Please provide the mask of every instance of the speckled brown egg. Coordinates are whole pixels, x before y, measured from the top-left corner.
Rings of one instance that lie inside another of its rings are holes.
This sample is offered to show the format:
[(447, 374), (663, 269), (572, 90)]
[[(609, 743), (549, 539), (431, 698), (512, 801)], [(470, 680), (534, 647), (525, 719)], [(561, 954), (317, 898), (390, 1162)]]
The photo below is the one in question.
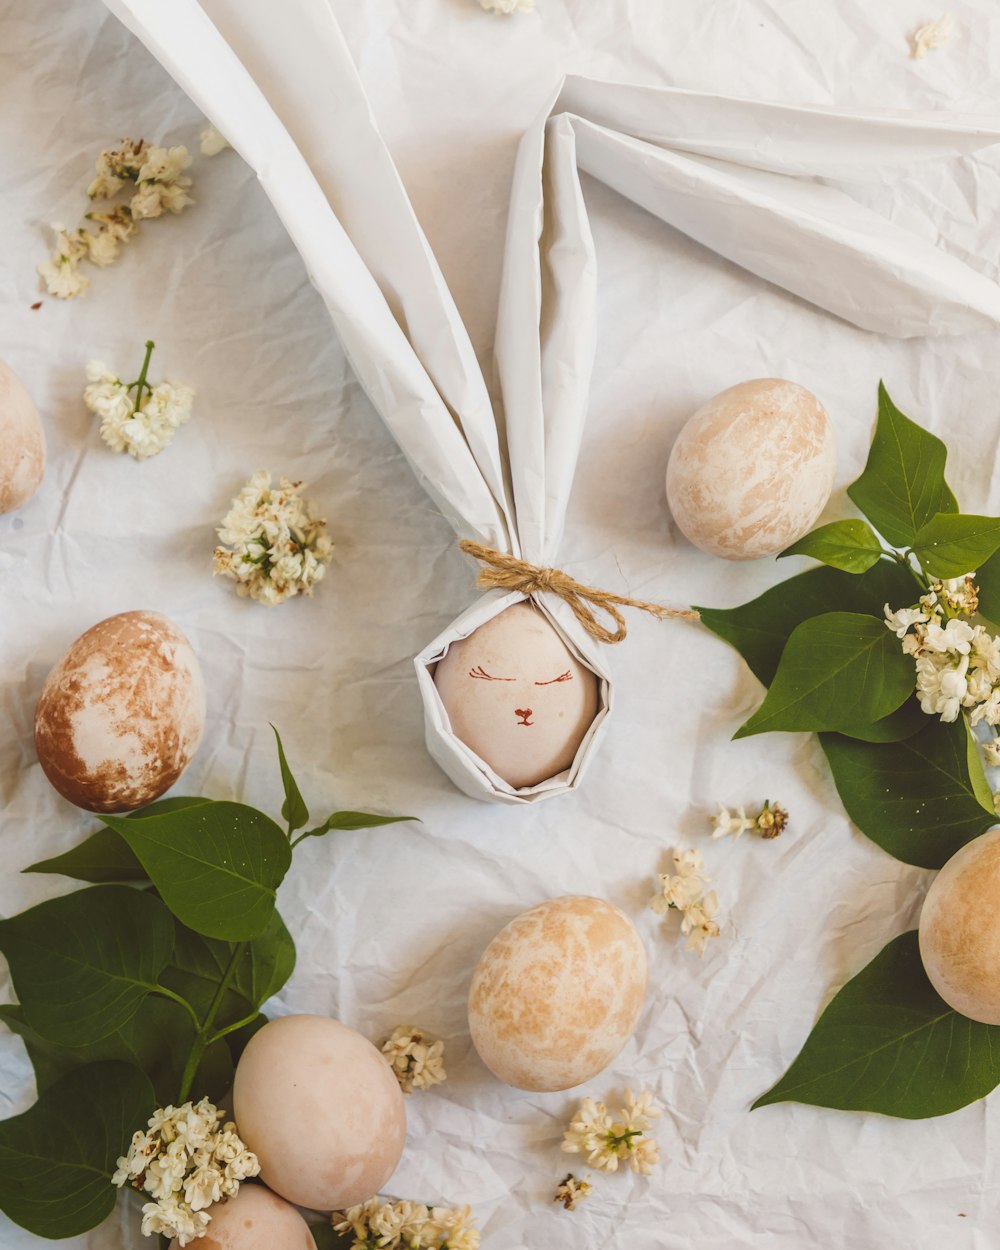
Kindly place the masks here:
[(0, 514), (11, 512), (26, 503), (36, 492), (42, 481), (46, 459), (45, 439), (39, 412), (26, 388), (14, 372), (0, 360)]
[(678, 527), (691, 542), (708, 553), (734, 560), (746, 560), (778, 554), (812, 528), (830, 497), (836, 468), (836, 452), (832, 424), (818, 399), (802, 386), (782, 379), (758, 379), (739, 384), (716, 395), (690, 418), (675, 441), (665, 479), (669, 507)]
[(187, 639), (169, 619), (155, 612), (131, 611), (103, 620), (80, 636), (47, 676), (35, 713), (35, 742), (40, 763), (51, 784), (70, 802), (93, 812), (117, 812), (137, 809), (155, 800), (177, 781), (196, 751), (203, 730), (206, 710), (204, 686), (198, 662)]
[(387, 1060), (366, 1038), (332, 1018), (313, 1015), (295, 1015), (272, 1020), (252, 1037), (238, 1063), (234, 1086), (234, 1114), (240, 1135), (261, 1162), (261, 1179), (282, 1197), (301, 1206), (326, 1211), (358, 1204), (382, 1190), (395, 1170), (404, 1146), (406, 1124), (403, 1096)]
[(919, 922), (919, 948), (924, 967), (933, 986), (948, 1005), (964, 1016), (987, 1024), (1000, 1025), (1000, 827), (980, 836), (962, 847), (938, 873), (926, 895)]
[[(302, 1215), (291, 1205), (260, 1184), (243, 1183), (235, 1198), (214, 1204), (207, 1209), (211, 1219), (205, 1236), (190, 1243), (199, 1250), (316, 1250), (316, 1243)], [(176, 1239), (170, 1242), (170, 1250), (181, 1250)]]
[(434, 679), (453, 733), (511, 787), (532, 787), (569, 769), (598, 711), (598, 678), (575, 657), (545, 614), (528, 602), (513, 605), (487, 621), (467, 637), (453, 642), (435, 668)]
[(645, 999), (647, 976), (646, 953), (632, 923), (620, 910), (601, 899), (571, 895), (543, 903), (514, 918), (490, 943), (476, 967), (467, 1004), (472, 1041), (484, 1063), (497, 1077), (515, 1087), (536, 1091), (558, 1091), (578, 1085), (599, 1074), (618, 1054), (634, 1031)]

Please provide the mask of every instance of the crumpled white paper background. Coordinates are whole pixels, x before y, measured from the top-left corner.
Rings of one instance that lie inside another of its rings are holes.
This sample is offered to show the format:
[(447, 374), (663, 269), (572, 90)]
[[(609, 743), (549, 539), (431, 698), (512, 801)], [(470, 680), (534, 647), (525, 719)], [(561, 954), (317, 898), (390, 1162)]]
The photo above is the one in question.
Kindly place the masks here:
[[(281, 801), (268, 719), (277, 724), (314, 813), (340, 806), (416, 813), (424, 822), (303, 844), (280, 905), (299, 947), (299, 966), (275, 1010), (331, 1012), (376, 1040), (404, 1020), (447, 1038), (450, 1082), (409, 1102), (409, 1147), (391, 1188), (400, 1196), (476, 1206), (487, 1250), (611, 1247), (648, 1248), (993, 1247), (999, 1206), (991, 1183), (995, 1098), (940, 1120), (910, 1123), (786, 1105), (748, 1114), (747, 1105), (787, 1067), (831, 993), (915, 918), (930, 875), (895, 863), (848, 826), (815, 742), (800, 736), (728, 741), (761, 692), (736, 655), (697, 627), (639, 620), (613, 656), (617, 704), (613, 726), (579, 794), (526, 810), (486, 807), (455, 792), (426, 754), (411, 656), (473, 599), (467, 564), (353, 379), (299, 259), (253, 178), (233, 153), (195, 161), (196, 209), (150, 226), (80, 302), (64, 305), (41, 295), (33, 267), (48, 249), (47, 220), (77, 221), (96, 152), (125, 133), (197, 146), (200, 115), (97, 0), (54, 0), (44, 7), (0, 0), (0, 214), (8, 259), (0, 271), (0, 353), (28, 383), (45, 416), (51, 461), (42, 493), (19, 513), (0, 519), (0, 819), (5, 837), (0, 912), (7, 916), (72, 884), (18, 873), (20, 866), (69, 847), (94, 825), (50, 790), (32, 753), (32, 710), (46, 672), (74, 638), (101, 617), (137, 606), (166, 611), (189, 635), (203, 663), (211, 699), (206, 742), (177, 790), (238, 797), (276, 811)], [(470, 0), (333, 0), (383, 131), (488, 371), (510, 174), (517, 140), (562, 72), (818, 104), (994, 112), (1000, 24), (987, 0), (956, 5), (957, 39), (921, 63), (908, 59), (907, 36), (933, 14), (909, 0), (868, 8), (747, 2), (738, 7), (542, 0), (538, 16), (490, 17)], [(848, 512), (842, 489), (864, 463), (879, 376), (902, 408), (949, 440), (951, 483), (967, 510), (997, 509), (996, 334), (898, 343), (847, 326), (724, 262), (591, 181), (586, 184), (599, 258), (599, 341), (590, 416), (560, 555), (581, 580), (672, 603), (740, 603), (794, 570), (787, 564), (728, 565), (692, 550), (670, 525), (661, 483), (671, 442), (685, 419), (708, 395), (749, 376), (786, 375), (815, 390), (829, 409), (840, 440), (838, 487), (824, 520)], [(557, 1147), (577, 1094), (525, 1095), (495, 1083), (469, 1047), (464, 996), (476, 956), (506, 919), (542, 898), (570, 892), (602, 894), (634, 916), (651, 958), (650, 998), (637, 1034), (612, 1068), (582, 1091), (599, 1097), (630, 1084), (654, 1089), (667, 1110), (657, 1132), (665, 1162), (654, 1178), (599, 1177), (596, 1195), (573, 1214), (551, 1204), (551, 1188), (575, 1162)], [(242, 600), (209, 576), (213, 529), (239, 484), (258, 466), (305, 479), (328, 516), (338, 552), (317, 598), (272, 611)], [(995, 278), (1000, 155), (988, 151), (850, 192)], [(196, 417), (164, 455), (142, 465), (106, 452), (81, 401), (84, 361), (97, 354), (127, 372), (148, 335), (159, 342), (153, 371), (198, 387)], [(728, 918), (723, 937), (700, 963), (645, 908), (654, 873), (671, 844), (700, 845)], [(778, 842), (711, 843), (709, 809), (768, 796), (790, 807), (794, 823)], [(0, 1035), (0, 1113), (14, 1115), (34, 1099), (20, 1041)], [(68, 1246), (107, 1250), (142, 1244), (125, 1214)], [(0, 1222), (0, 1246), (23, 1250), (37, 1241)]]

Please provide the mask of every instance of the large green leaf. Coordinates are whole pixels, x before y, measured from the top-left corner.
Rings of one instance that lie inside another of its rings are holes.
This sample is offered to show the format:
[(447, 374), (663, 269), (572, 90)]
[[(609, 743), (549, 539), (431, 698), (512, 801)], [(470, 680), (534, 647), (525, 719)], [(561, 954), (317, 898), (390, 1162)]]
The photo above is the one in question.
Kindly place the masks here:
[[(271, 920), (263, 933), (248, 943), (237, 963), (230, 984), (219, 1005), (215, 1018), (215, 1027), (222, 1028), (244, 1018), (280, 990), (294, 971), (296, 954), (293, 941), (278, 911), (273, 911)], [(204, 1019), (236, 948), (234, 944), (204, 937), (178, 924), (174, 951), (170, 964), (161, 975), (161, 981), (191, 1003), (200, 1019)]]
[(85, 1045), (96, 1042), (121, 1028), (134, 1014), (169, 961), (174, 941), (174, 922), (164, 905), (153, 895), (124, 886), (104, 885), (85, 889), (40, 904), (0, 924), (0, 950), (8, 960), (12, 981), (29, 1025), (48, 1040), (65, 1045)]
[(135, 1130), (144, 1128), (155, 1107), (155, 1096), (147, 1078), (139, 1069), (123, 1063), (101, 1063), (80, 1068), (63, 1077), (41, 1095), (37, 1103), (24, 1113), (0, 1123), (0, 1207), (12, 1221), (40, 1237), (59, 1239), (79, 1235), (101, 1223), (113, 1211), (119, 1192), (109, 1181)]
[(279, 759), (279, 764), (285, 796), (281, 811), (282, 818), (287, 822), (289, 834), (304, 826), (309, 818), (309, 813), (296, 781), (288, 765), (280, 735), (273, 723), (271, 727), (275, 736)]
[(771, 731), (827, 731), (877, 722), (899, 708), (914, 691), (913, 665), (881, 618), (856, 613), (834, 612), (806, 620), (792, 632), (767, 695), (758, 711), (737, 731), (736, 738)]
[[(67, 1073), (89, 1064), (104, 1061), (127, 1062), (142, 1070), (151, 1081), (158, 1105), (164, 1106), (177, 1100), (185, 1062), (195, 1042), (194, 1022), (181, 1005), (171, 1000), (152, 994), (141, 1003), (134, 1016), (119, 1030), (98, 1042), (84, 1047), (61, 1046), (46, 1039), (29, 1027), (19, 1004), (0, 1004), (0, 1019), (23, 1040), (34, 1071), (39, 1095)], [(233, 1062), (227, 1046), (221, 1040), (207, 1049), (192, 1085), (201, 1095), (220, 1096), (227, 1091), (232, 1080)]]
[(353, 811), (340, 811), (333, 813), (319, 826), (307, 831), (302, 837), (320, 837), (331, 831), (356, 831), (361, 829), (379, 827), (396, 823), (416, 821), (420, 819), (412, 816), (385, 816)]
[[(49, 873), (62, 875), (96, 884), (101, 883), (149, 880), (146, 872), (126, 842), (112, 829), (106, 827), (98, 830), (75, 848), (61, 855), (38, 862), (21, 871), (28, 873)], [(127, 819), (142, 818), (161, 813), (179, 810), (211, 801), (204, 798), (192, 796), (177, 796), (159, 800), (135, 813), (131, 813)]]
[(852, 574), (860, 574), (870, 569), (882, 558), (883, 548), (876, 534), (864, 520), (852, 518), (823, 525), (805, 536), (779, 554), (779, 558), (794, 555), (809, 556), (827, 565)]
[(185, 925), (206, 936), (235, 941), (250, 939), (263, 932), (273, 915), (276, 891), (290, 864), (291, 853), (287, 837), (277, 824), (255, 809), (235, 802), (207, 802), (187, 809), (135, 819), (105, 815), (100, 818), (123, 837), (134, 852), (169, 909)]
[(886, 602), (896, 608), (914, 603), (919, 592), (910, 573), (896, 561), (883, 560), (866, 573), (854, 575), (828, 567), (819, 567), (797, 575), (770, 589), (753, 601), (731, 609), (700, 608), (701, 622), (739, 651), (757, 678), (766, 686), (773, 680), (782, 652), (792, 631), (805, 620), (831, 611), (845, 611), (881, 615)]
[(920, 960), (916, 930), (895, 938), (865, 969), (845, 985), (822, 1014), (795, 1061), (778, 1083), (754, 1103), (754, 1108), (786, 1100), (853, 1111), (869, 1111), (913, 1120), (947, 1114), (987, 1095), (1000, 1081), (1000, 1028), (977, 1023), (952, 1011), (933, 989)]
[(896, 742), (911, 737), (927, 725), (927, 716), (921, 709), (918, 699), (914, 695), (899, 708), (888, 716), (872, 724), (866, 725), (852, 725), (839, 730), (845, 736), (865, 742), (874, 743)]
[(991, 558), (1000, 548), (1000, 518), (942, 513), (935, 516), (920, 529), (913, 542), (913, 550), (925, 572), (936, 578), (945, 579), (961, 577), (977, 569)]
[(925, 868), (940, 868), (962, 846), (998, 823), (991, 804), (984, 804), (989, 788), (976, 782), (982, 768), (974, 747), (970, 756), (968, 733), (963, 720), (948, 724), (929, 717), (927, 725), (914, 737), (895, 743), (873, 745), (826, 733), (820, 737), (840, 797), (851, 820), (860, 830), (895, 858)]
[(979, 597), (980, 613), (992, 623), (995, 629), (1000, 630), (1000, 551), (988, 560), (980, 564), (977, 569), (976, 582), (979, 588)]
[(899, 548), (912, 545), (920, 529), (937, 514), (958, 512), (958, 505), (944, 477), (947, 449), (942, 441), (910, 420), (895, 407), (884, 386), (880, 382), (877, 424), (866, 467), (862, 474), (848, 489), (849, 496), (882, 534)]

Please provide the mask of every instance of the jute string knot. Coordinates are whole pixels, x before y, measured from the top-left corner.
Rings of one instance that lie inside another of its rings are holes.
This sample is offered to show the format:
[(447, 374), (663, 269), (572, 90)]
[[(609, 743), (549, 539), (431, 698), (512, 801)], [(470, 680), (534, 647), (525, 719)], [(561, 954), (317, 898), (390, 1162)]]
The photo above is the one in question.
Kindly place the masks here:
[[(554, 593), (566, 602), (586, 632), (597, 641), (610, 644), (622, 642), (627, 636), (627, 626), (619, 607), (635, 608), (659, 619), (677, 619), (696, 620), (700, 615), (694, 610), (669, 608), (659, 604), (621, 596), (579, 583), (559, 569), (541, 567), (470, 540), (461, 540), (459, 544), (461, 550), (482, 564), (476, 583), (480, 588), (520, 592), (526, 595), (543, 591)], [(599, 622), (594, 613), (594, 609), (604, 612), (616, 625), (613, 631)]]

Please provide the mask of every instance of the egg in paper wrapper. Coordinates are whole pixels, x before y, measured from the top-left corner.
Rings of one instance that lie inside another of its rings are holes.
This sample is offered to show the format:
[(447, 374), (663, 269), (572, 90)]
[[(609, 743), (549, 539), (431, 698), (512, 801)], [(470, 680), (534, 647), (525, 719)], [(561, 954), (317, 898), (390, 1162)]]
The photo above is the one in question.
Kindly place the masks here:
[(361, 1203), (381, 1190), (395, 1171), (404, 1146), (406, 1125), (402, 1091), (386, 1059), (366, 1038), (334, 1019), (313, 1015), (293, 1015), (270, 1021), (251, 1038), (238, 1063), (234, 1085), (234, 1116), (240, 1136), (260, 1160), (262, 1182), (290, 1202), (324, 1212)]
[(154, 801), (176, 782), (196, 752), (205, 722), (205, 690), (198, 662), (187, 639), (169, 619), (155, 612), (131, 611), (103, 620), (80, 636), (47, 676), (35, 713), (35, 743), (41, 766), (52, 785), (71, 802), (94, 813), (136, 810)]
[(645, 999), (647, 979), (646, 952), (632, 923), (620, 910), (603, 900), (586, 896), (568, 896), (542, 903), (513, 919), (490, 943), (476, 967), (469, 994), (468, 1013), (472, 1040), (485, 1065), (500, 1079), (518, 1088), (535, 1091), (556, 1091), (574, 1087), (594, 1077), (612, 1062), (634, 1032)]
[(569, 769), (596, 715), (599, 698), (598, 677), (575, 657), (543, 612), (525, 601), (499, 612), (467, 636), (452, 643), (436, 667), (433, 677), (453, 733), (512, 788), (532, 787)]
[(29, 393), (18, 377), (4, 362), (0, 360), (0, 515), (18, 509), (35, 494), (43, 478), (46, 459), (44, 435), (39, 413)]
[[(205, 1236), (188, 1243), (199, 1250), (316, 1250), (316, 1242), (301, 1214), (291, 1205), (275, 1195), (263, 1185), (244, 1182), (234, 1198), (213, 1204), (208, 1209), (210, 1220)], [(169, 1250), (180, 1250), (179, 1240), (171, 1240)]]
[(694, 545), (711, 554), (734, 560), (748, 560), (777, 554), (808, 532), (824, 509), (832, 489), (837, 464), (832, 424), (818, 399), (803, 386), (781, 379), (756, 379), (728, 388), (702, 406), (683, 427), (671, 451), (666, 480), (668, 503), (677, 526)]

